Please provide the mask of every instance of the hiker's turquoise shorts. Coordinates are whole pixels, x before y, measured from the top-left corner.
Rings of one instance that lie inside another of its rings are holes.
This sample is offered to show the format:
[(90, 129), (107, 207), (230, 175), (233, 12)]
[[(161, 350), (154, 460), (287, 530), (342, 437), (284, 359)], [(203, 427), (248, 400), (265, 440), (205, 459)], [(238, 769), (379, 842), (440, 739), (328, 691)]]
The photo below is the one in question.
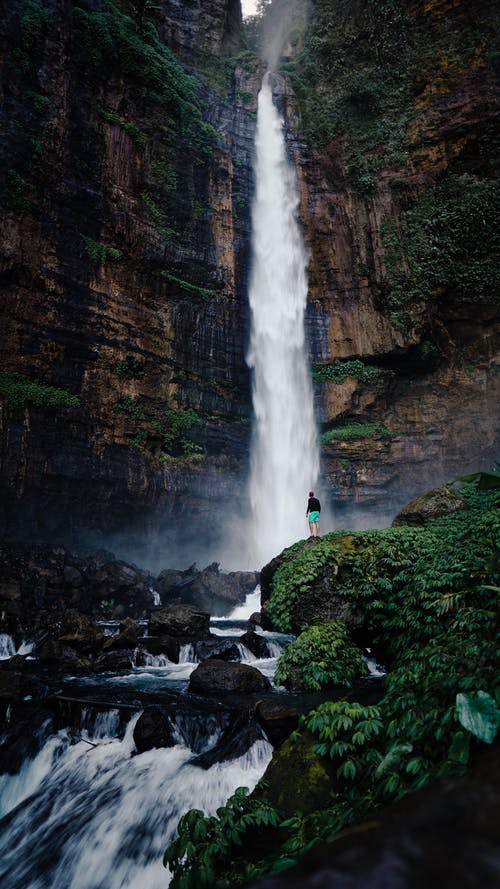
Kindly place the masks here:
[(311, 523), (315, 523), (320, 521), (320, 512), (316, 511), (311, 511), (308, 517), (308, 521)]

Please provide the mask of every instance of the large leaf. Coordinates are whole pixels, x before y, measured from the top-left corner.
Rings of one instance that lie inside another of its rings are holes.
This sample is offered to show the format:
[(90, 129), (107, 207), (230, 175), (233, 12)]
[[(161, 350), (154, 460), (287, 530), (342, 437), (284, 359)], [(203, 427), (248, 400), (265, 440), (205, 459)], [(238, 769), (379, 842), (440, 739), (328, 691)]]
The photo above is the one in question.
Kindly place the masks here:
[(488, 694), (482, 691), (471, 694), (458, 693), (456, 697), (456, 715), (461, 725), (478, 738), (488, 744), (492, 743), (497, 733), (500, 723), (500, 711), (494, 699)]

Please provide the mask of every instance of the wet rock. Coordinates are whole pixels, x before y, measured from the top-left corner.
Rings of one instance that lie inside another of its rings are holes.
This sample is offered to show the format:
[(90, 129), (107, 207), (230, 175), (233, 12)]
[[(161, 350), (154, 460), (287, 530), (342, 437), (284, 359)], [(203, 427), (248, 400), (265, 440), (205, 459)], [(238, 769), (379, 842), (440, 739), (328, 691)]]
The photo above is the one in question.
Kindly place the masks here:
[(269, 740), (275, 747), (279, 747), (297, 727), (299, 719), (301, 714), (297, 709), (267, 700), (257, 702), (254, 709), (255, 717), (264, 730)]
[(209, 636), (210, 614), (187, 605), (174, 605), (163, 607), (152, 613), (149, 620), (149, 632), (152, 636), (159, 635), (168, 635), (176, 637), (195, 638), (205, 638)]
[(205, 640), (194, 643), (196, 657), (201, 661), (208, 659), (217, 659), (225, 661), (229, 661), (240, 662), (240, 652), (235, 641), (230, 639), (226, 639), (218, 637), (211, 640)]
[(418, 526), (438, 517), (447, 514), (468, 509), (468, 503), (448, 485), (440, 488), (434, 489), (425, 494), (414, 499), (401, 510), (392, 522), (392, 527), (404, 525), (413, 526)]
[(244, 664), (228, 662), (212, 659), (199, 664), (190, 676), (189, 691), (197, 694), (228, 692), (234, 692), (249, 693), (264, 690), (270, 688), (269, 680), (255, 668)]
[(59, 665), (62, 667), (69, 667), (73, 671), (85, 671), (90, 669), (91, 665), (90, 661), (82, 656), (73, 648), (68, 645), (56, 640), (47, 640), (41, 647), (38, 656), (42, 663)]
[(171, 725), (166, 715), (162, 713), (160, 709), (155, 707), (149, 707), (144, 710), (136, 724), (133, 734), (134, 742), (139, 753), (155, 748), (168, 747), (174, 746), (176, 742)]
[(143, 647), (149, 653), (156, 656), (161, 655), (166, 655), (168, 659), (174, 663), (178, 663), (181, 641), (177, 638), (167, 635), (153, 636), (142, 637), (138, 640)]
[(218, 743), (211, 749), (195, 758), (192, 763), (206, 769), (217, 763), (227, 762), (245, 755), (255, 742), (263, 738), (262, 731), (250, 713), (244, 712), (235, 716), (230, 725), (223, 733)]
[(250, 630), (241, 636), (239, 641), (253, 654), (258, 658), (270, 658), (270, 653), (268, 643), (264, 637)]
[(0, 673), (0, 701), (7, 703), (19, 700), (23, 696), (24, 679), (23, 675), (20, 671), (14, 670), (2, 670)]
[(104, 642), (102, 646), (103, 652), (107, 652), (126, 649), (135, 648), (137, 644), (138, 636), (138, 631), (137, 624), (130, 618), (128, 618), (120, 624), (119, 632), (116, 636), (108, 637)]
[(95, 625), (88, 615), (82, 614), (75, 610), (71, 610), (64, 614), (61, 624), (61, 632), (58, 638), (59, 642), (70, 646), (80, 651), (90, 651), (95, 650), (102, 644), (104, 637), (101, 631)]
[(93, 665), (95, 672), (128, 671), (132, 670), (133, 660), (133, 650), (121, 650), (119, 651), (113, 651), (101, 654), (96, 660)]
[(162, 571), (155, 582), (163, 601), (192, 605), (207, 611), (214, 616), (220, 616), (226, 614), (235, 606), (243, 603), (247, 595), (253, 591), (257, 583), (257, 574), (253, 572), (232, 572), (228, 573), (220, 572), (218, 563), (213, 563), (201, 571), (197, 571), (193, 565), (184, 572), (177, 572), (169, 570)]

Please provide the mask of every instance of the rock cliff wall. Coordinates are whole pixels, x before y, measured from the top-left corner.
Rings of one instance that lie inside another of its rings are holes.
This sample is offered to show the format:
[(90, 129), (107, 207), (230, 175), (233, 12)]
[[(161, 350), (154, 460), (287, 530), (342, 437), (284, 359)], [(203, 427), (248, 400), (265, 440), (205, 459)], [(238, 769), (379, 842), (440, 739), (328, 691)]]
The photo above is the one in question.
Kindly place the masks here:
[[(212, 4), (160, 2), (150, 17), (138, 13), (141, 3), (29, 2), (12, 3), (2, 22), (2, 114), (5, 137), (2, 149), (1, 279), (3, 292), (0, 346), (2, 371), (22, 373), (27, 379), (4, 377), (2, 411), (2, 524), (4, 532), (49, 535), (85, 528), (110, 532), (136, 526), (150, 530), (174, 512), (188, 511), (203, 522), (216, 489), (219, 505), (234, 493), (245, 470), (249, 431), (249, 383), (245, 361), (251, 160), (258, 83), (255, 60), (242, 53), (240, 2), (221, 0)], [(45, 396), (49, 385), (79, 396), (77, 406), (51, 406)], [(40, 403), (34, 403), (27, 387), (34, 382), (41, 388)]]

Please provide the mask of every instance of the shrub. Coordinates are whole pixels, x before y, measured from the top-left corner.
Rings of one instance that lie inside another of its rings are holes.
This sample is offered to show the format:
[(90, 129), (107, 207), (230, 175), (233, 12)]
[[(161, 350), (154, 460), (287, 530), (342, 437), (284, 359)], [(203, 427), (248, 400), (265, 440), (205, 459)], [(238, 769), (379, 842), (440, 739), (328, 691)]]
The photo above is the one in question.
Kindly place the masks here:
[(286, 685), (291, 682), (293, 686), (297, 685), (306, 690), (316, 690), (338, 684), (349, 685), (366, 671), (359, 649), (351, 643), (345, 624), (334, 621), (318, 626), (311, 626), (299, 635), (296, 640), (289, 644), (279, 659), (274, 681), (280, 685)]
[(362, 382), (369, 384), (373, 384), (393, 378), (396, 375), (394, 371), (381, 368), (377, 366), (366, 364), (359, 360), (343, 360), (339, 359), (328, 365), (315, 365), (313, 368), (313, 379), (317, 382), (322, 382), (331, 381), (335, 383), (341, 384), (349, 377), (355, 378)]
[(385, 438), (389, 438), (391, 434), (384, 424), (372, 422), (374, 423), (353, 423), (332, 429), (328, 430), (321, 434), (320, 438), (321, 444), (327, 444), (333, 441), (346, 441), (357, 440), (371, 437), (375, 435), (380, 435)]
[(13, 408), (20, 408), (28, 404), (46, 407), (80, 407), (80, 398), (67, 390), (51, 386), (39, 381), (33, 381), (21, 373), (6, 371), (0, 371), (0, 397), (4, 398)]
[(85, 245), (85, 250), (93, 263), (101, 265), (104, 265), (108, 259), (112, 261), (117, 261), (123, 256), (122, 251), (104, 244), (97, 242), (91, 238), (82, 234), (81, 236)]
[(139, 422), (145, 419), (144, 410), (138, 401), (133, 398), (126, 396), (122, 401), (115, 404), (113, 410), (115, 414), (123, 414), (134, 422)]

